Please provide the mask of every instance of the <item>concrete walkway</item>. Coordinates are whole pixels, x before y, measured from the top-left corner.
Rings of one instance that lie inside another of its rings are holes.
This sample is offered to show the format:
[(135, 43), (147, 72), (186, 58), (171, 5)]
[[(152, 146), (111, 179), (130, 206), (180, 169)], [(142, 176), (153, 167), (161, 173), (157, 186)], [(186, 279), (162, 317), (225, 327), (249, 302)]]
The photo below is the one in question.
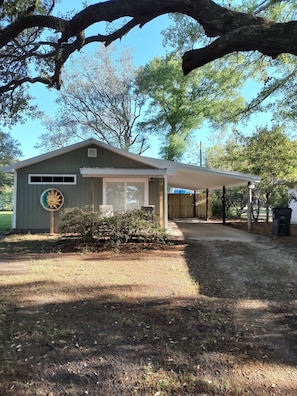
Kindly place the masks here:
[(210, 241), (219, 240), (226, 241), (251, 242), (255, 241), (259, 239), (259, 235), (251, 234), (246, 231), (242, 231), (219, 223), (202, 221), (197, 219), (179, 219), (168, 222), (168, 231), (169, 235), (173, 238), (184, 240), (199, 240)]

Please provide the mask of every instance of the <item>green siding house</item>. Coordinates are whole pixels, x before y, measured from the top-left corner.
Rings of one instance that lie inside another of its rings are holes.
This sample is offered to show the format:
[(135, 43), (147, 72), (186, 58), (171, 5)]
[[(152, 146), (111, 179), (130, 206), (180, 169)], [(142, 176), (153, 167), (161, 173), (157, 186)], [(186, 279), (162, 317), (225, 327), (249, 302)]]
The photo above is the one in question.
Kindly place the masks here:
[(114, 213), (152, 205), (161, 226), (167, 227), (167, 196), (168, 186), (184, 188), (195, 190), (216, 189), (222, 186), (232, 186), (241, 185), (257, 181), (254, 176), (216, 170), (135, 155), (102, 143), (91, 139), (4, 167), (1, 171), (14, 173), (14, 195), (13, 230), (20, 232), (49, 232), (52, 223), (56, 232), (61, 212), (64, 208), (83, 207), (88, 207), (95, 211), (109, 206)]

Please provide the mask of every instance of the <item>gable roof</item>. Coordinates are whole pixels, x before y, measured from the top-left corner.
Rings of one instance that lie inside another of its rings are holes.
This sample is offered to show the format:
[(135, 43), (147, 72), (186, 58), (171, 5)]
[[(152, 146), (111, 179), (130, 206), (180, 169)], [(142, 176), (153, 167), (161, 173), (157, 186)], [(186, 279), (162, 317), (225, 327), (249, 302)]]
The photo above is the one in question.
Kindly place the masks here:
[[(143, 164), (156, 169), (167, 170), (162, 173), (167, 175), (168, 185), (174, 187), (183, 188), (191, 190), (203, 191), (207, 189), (212, 190), (218, 189), (224, 187), (232, 187), (244, 185), (248, 183), (258, 183), (260, 180), (258, 176), (250, 175), (236, 172), (224, 171), (216, 169), (208, 168), (171, 161), (158, 159), (137, 155), (114, 147), (98, 141), (94, 139), (90, 139), (56, 150), (0, 168), (4, 172), (12, 173), (20, 169), (70, 152), (87, 146), (94, 145)], [(93, 172), (96, 173), (96, 167)], [(152, 175), (155, 173), (152, 171)]]

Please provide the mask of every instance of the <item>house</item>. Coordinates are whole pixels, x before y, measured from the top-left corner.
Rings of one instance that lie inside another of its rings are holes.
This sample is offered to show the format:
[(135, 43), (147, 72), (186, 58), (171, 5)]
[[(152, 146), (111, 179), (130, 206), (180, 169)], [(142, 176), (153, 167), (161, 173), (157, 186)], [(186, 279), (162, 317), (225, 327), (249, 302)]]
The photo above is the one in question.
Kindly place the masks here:
[(130, 153), (99, 142), (93, 139), (84, 141), (4, 167), (1, 171), (14, 173), (14, 195), (13, 230), (20, 232), (48, 232), (52, 226), (57, 230), (61, 208), (84, 207), (89, 207), (96, 211), (102, 208), (111, 207), (114, 212), (121, 212), (145, 206), (152, 205), (162, 227), (167, 227), (167, 192), (169, 186), (200, 191), (217, 189), (223, 187), (232, 187), (257, 182), (258, 178), (254, 176), (211, 169), (164, 160), (150, 158)]

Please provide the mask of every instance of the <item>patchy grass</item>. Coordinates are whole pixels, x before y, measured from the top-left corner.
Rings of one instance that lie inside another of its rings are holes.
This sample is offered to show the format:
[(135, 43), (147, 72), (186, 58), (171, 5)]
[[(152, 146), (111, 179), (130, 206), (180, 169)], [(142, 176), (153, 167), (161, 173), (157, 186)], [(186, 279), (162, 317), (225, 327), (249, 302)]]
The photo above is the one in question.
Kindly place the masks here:
[(6, 231), (10, 229), (11, 229), (12, 219), (12, 212), (2, 211), (0, 211), (0, 231)]
[[(0, 243), (0, 394), (5, 396), (50, 395), (100, 395), (154, 395), (158, 396), (173, 395), (254, 395), (296, 395), (297, 379), (295, 355), (296, 310), (297, 291), (285, 292), (282, 281), (287, 275), (284, 270), (276, 274), (281, 283), (281, 290), (272, 292), (275, 302), (259, 295), (259, 284), (250, 283), (250, 295), (213, 261), (207, 249), (207, 244), (178, 244), (161, 249), (144, 250), (138, 245), (128, 251), (89, 253), (64, 253), (63, 242), (57, 236), (13, 236), (4, 238)], [(212, 253), (220, 250), (219, 259), (227, 258), (225, 249), (240, 249), (244, 257), (253, 254), (243, 245), (222, 243), (211, 247)], [(291, 357), (280, 353), (280, 348), (286, 349), (279, 327), (270, 328), (270, 316), (279, 322), (291, 346)], [(257, 276), (261, 279), (257, 260), (251, 260), (251, 275), (257, 267)], [(290, 283), (294, 282), (296, 277), (291, 274)], [(278, 298), (283, 302), (278, 306)]]

